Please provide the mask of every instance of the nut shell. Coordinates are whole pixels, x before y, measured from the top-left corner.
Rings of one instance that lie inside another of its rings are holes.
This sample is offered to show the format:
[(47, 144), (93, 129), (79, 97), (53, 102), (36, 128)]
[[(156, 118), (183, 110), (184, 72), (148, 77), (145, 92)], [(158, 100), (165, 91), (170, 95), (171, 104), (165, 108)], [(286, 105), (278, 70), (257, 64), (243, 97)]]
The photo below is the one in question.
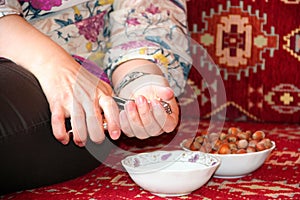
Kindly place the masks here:
[(224, 144), (222, 144), (219, 149), (218, 153), (221, 154), (231, 154), (231, 151), (228, 143)]
[(252, 138), (255, 140), (261, 140), (265, 138), (265, 133), (262, 131), (257, 131), (252, 134)]

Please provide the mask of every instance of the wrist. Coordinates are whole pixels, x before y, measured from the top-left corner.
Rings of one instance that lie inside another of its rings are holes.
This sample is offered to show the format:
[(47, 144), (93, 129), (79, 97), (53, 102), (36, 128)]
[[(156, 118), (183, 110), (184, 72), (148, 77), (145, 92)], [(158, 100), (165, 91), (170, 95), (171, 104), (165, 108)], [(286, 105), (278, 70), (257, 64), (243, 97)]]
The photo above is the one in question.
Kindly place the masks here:
[(149, 73), (134, 71), (132, 72), (131, 72), (124, 76), (121, 82), (117, 84), (117, 87), (114, 87), (115, 94), (118, 96), (119, 96), (121, 90), (127, 86), (129, 84), (133, 82), (137, 79), (142, 77), (143, 76), (150, 75)]
[(143, 59), (133, 59), (135, 60), (130, 60), (123, 63), (118, 66), (115, 70), (112, 75), (112, 83), (113, 87), (117, 87), (120, 84), (127, 74), (134, 72), (141, 72), (150, 74), (154, 74), (163, 76), (163, 74), (159, 67), (154, 63), (150, 61)]
[(139, 95), (149, 96), (147, 97), (149, 98), (157, 98), (156, 96), (152, 96), (155, 94), (150, 94), (146, 88), (157, 86), (169, 87), (169, 84), (167, 80), (164, 76), (153, 74), (147, 74), (128, 82), (128, 84), (127, 84), (119, 90), (119, 92), (118, 96), (125, 98), (134, 98)]

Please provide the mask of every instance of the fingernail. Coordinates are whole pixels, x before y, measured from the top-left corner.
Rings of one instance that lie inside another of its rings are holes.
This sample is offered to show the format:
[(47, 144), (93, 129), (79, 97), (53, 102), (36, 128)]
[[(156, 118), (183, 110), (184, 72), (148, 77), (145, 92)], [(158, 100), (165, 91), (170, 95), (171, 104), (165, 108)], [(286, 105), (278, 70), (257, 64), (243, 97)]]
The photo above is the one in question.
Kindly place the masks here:
[(81, 142), (76, 144), (80, 147), (84, 147), (85, 145), (85, 143)]
[(146, 99), (140, 96), (136, 99), (136, 101), (137, 105), (141, 105), (145, 104), (146, 101), (144, 100)]
[(67, 145), (69, 141), (70, 140), (66, 139), (62, 141), (62, 144), (66, 145), (66, 143)]
[(111, 132), (111, 138), (114, 139), (118, 139), (119, 137), (119, 131), (115, 130)]
[(127, 106), (125, 107), (129, 110), (127, 111), (134, 111), (135, 109), (135, 103), (132, 101), (128, 101), (125, 106)]

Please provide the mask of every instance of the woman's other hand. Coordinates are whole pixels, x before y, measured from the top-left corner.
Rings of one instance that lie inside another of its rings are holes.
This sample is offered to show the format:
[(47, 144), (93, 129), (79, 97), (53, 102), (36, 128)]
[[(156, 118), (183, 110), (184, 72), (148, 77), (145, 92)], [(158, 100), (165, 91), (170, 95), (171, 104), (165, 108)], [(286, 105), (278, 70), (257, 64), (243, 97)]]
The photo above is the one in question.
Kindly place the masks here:
[(73, 133), (73, 139), (76, 144), (80, 146), (84, 146), (89, 136), (93, 142), (100, 143), (104, 140), (105, 136), (102, 124), (103, 122), (103, 112), (108, 125), (108, 130), (111, 138), (116, 139), (120, 136), (119, 113), (118, 107), (111, 97), (113, 93), (110, 85), (100, 80), (86, 70), (75, 61), (67, 52), (48, 37), (37, 30), (18, 15), (11, 15), (0, 18), (0, 55), (11, 60), (30, 71), (38, 80), (49, 103), (51, 114), (51, 121), (54, 137), (64, 144), (69, 143), (69, 135), (66, 130), (65, 123), (65, 118), (71, 118), (71, 122)]
[[(178, 123), (178, 119), (179, 111), (177, 103), (174, 97), (172, 89), (168, 87), (160, 86), (153, 86), (149, 85), (139, 89), (134, 95), (135, 102), (131, 101), (125, 104), (125, 110), (120, 112), (120, 119), (121, 127), (123, 131), (127, 136), (132, 137), (134, 136), (141, 139), (145, 139), (152, 136), (157, 136), (165, 132), (169, 132), (173, 131), (176, 127)], [(160, 100), (162, 100), (168, 103), (171, 109), (172, 113), (167, 113), (164, 107), (161, 105)]]
[[(134, 99), (136, 101), (130, 101), (125, 104), (125, 109), (120, 112), (120, 122), (122, 131), (129, 137), (136, 137), (140, 139), (145, 139), (152, 136), (157, 136), (165, 132), (172, 132), (176, 127), (179, 119), (179, 108), (172, 89), (169, 86), (168, 82), (158, 67), (152, 62), (144, 60), (131, 60), (119, 66), (113, 75), (113, 81), (116, 86), (129, 74), (133, 71), (142, 71), (146, 74), (138, 78), (125, 85), (120, 91), (119, 96), (130, 99)], [(163, 106), (161, 105), (160, 100), (167, 102), (172, 110), (172, 113), (168, 114)]]

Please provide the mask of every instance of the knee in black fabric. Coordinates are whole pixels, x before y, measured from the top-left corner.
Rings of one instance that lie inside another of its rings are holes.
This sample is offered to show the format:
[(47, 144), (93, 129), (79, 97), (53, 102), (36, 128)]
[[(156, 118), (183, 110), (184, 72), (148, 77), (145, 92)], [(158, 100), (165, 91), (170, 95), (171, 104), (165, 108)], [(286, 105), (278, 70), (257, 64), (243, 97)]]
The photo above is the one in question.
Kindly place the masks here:
[[(71, 142), (69, 145), (64, 146), (55, 139), (52, 133), (51, 124), (51, 117), (48, 102), (37, 80), (30, 72), (10, 61), (5, 59), (0, 59), (0, 106), (1, 110), (0, 119), (0, 157), (1, 161), (0, 168), (0, 178), (1, 182), (0, 189), (0, 194), (52, 184), (74, 178), (87, 172), (96, 167), (100, 164), (98, 160), (91, 155), (85, 148), (79, 148)], [(102, 149), (103, 156), (107, 156), (109, 149), (105, 150)], [(67, 122), (68, 128), (70, 129), (69, 119)]]

